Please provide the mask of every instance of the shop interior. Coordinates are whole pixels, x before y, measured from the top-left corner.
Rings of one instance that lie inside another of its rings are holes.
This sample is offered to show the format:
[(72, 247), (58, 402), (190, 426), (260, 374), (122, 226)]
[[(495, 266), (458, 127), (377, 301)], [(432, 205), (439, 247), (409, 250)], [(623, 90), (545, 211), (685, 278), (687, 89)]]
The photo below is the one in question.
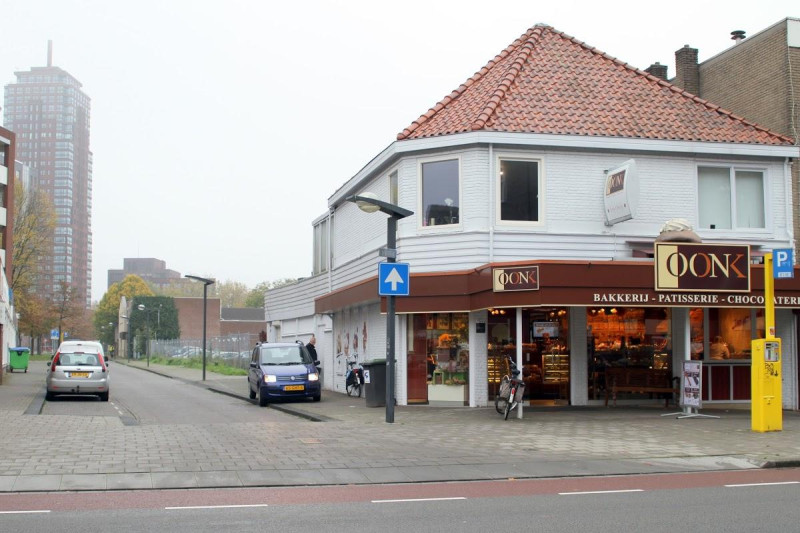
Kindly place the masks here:
[[(588, 369), (588, 399), (597, 400), (603, 398), (607, 387), (605, 376), (605, 369), (611, 367), (620, 367), (650, 369), (657, 372), (671, 372), (671, 310), (667, 308), (631, 308), (602, 307), (587, 309)], [(630, 396), (641, 396), (634, 393), (626, 393)]]
[[(546, 405), (562, 405), (568, 403), (570, 378), (569, 365), (569, 345), (568, 316), (566, 308), (527, 308), (522, 310), (522, 377), (526, 385), (524, 398), (533, 404)], [(501, 378), (509, 372), (509, 358), (516, 361), (516, 309), (495, 308), (488, 311), (488, 386), (489, 398), (495, 398)]]
[(409, 322), (409, 352), (407, 357), (408, 365), (408, 403), (417, 403), (469, 405), (469, 342), (468, 313), (428, 313), (415, 314)]

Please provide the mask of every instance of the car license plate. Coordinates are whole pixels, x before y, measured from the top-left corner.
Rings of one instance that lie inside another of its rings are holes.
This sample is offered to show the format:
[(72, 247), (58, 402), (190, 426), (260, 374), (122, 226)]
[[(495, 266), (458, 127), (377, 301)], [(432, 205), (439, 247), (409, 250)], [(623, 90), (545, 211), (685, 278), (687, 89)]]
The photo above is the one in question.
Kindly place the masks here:
[(87, 378), (91, 375), (87, 372), (71, 372), (70, 377)]
[(304, 385), (289, 385), (284, 387), (285, 392), (286, 391), (299, 391), (304, 390)]

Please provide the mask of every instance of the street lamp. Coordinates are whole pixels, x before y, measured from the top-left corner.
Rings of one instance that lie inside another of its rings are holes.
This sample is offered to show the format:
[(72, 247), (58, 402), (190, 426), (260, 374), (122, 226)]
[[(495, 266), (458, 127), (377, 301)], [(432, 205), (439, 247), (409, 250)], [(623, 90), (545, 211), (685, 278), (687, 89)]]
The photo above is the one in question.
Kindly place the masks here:
[(185, 277), (191, 279), (202, 282), (204, 284), (203, 291), (203, 336), (202, 343), (203, 349), (202, 372), (202, 380), (206, 381), (206, 331), (207, 309), (207, 290), (208, 286), (214, 284), (215, 280), (192, 275), (185, 275)]
[[(367, 192), (360, 195), (352, 195), (346, 198), (347, 201), (353, 202), (363, 211), (369, 213), (380, 211), (388, 215), (387, 224), (387, 247), (384, 253), (388, 263), (396, 263), (396, 243), (397, 221), (413, 214), (413, 212), (390, 203), (378, 200), (376, 194)], [(395, 386), (395, 296), (390, 294), (387, 298), (387, 339), (386, 372), (387, 376), (386, 391), (386, 423), (393, 423), (395, 402), (394, 396)]]
[(149, 367), (150, 351), (149, 344), (150, 340), (149, 321), (149, 314), (150, 310), (143, 304), (138, 304), (138, 310), (146, 312), (146, 336), (147, 340), (146, 347), (146, 351), (147, 367)]

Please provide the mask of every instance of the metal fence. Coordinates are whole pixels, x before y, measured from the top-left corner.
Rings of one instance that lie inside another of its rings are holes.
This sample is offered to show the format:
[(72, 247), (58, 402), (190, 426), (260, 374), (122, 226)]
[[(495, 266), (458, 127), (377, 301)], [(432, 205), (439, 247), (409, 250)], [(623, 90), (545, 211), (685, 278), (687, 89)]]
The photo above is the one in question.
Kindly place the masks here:
[[(244, 369), (248, 368), (252, 351), (259, 339), (257, 334), (237, 334), (228, 336), (210, 337), (206, 338), (206, 358), (230, 366)], [(150, 355), (171, 358), (181, 358), (202, 357), (202, 339), (177, 339), (173, 340), (150, 340)]]

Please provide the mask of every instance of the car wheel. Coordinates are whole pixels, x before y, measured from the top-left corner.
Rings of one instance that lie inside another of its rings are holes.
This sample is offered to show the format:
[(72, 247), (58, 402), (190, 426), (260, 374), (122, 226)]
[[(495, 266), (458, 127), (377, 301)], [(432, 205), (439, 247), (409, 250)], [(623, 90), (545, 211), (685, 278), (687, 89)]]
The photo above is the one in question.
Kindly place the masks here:
[(259, 405), (262, 407), (266, 407), (268, 404), (268, 399), (263, 390), (263, 389), (259, 391)]
[(321, 399), (321, 394), (317, 395), (316, 395), (312, 398), (314, 402), (319, 402)]
[(108, 402), (109, 400), (109, 391), (107, 391), (105, 392), (100, 394), (99, 396), (101, 401)]
[(52, 392), (48, 391), (46, 393), (45, 399), (48, 401), (52, 401), (55, 397), (55, 396)]

